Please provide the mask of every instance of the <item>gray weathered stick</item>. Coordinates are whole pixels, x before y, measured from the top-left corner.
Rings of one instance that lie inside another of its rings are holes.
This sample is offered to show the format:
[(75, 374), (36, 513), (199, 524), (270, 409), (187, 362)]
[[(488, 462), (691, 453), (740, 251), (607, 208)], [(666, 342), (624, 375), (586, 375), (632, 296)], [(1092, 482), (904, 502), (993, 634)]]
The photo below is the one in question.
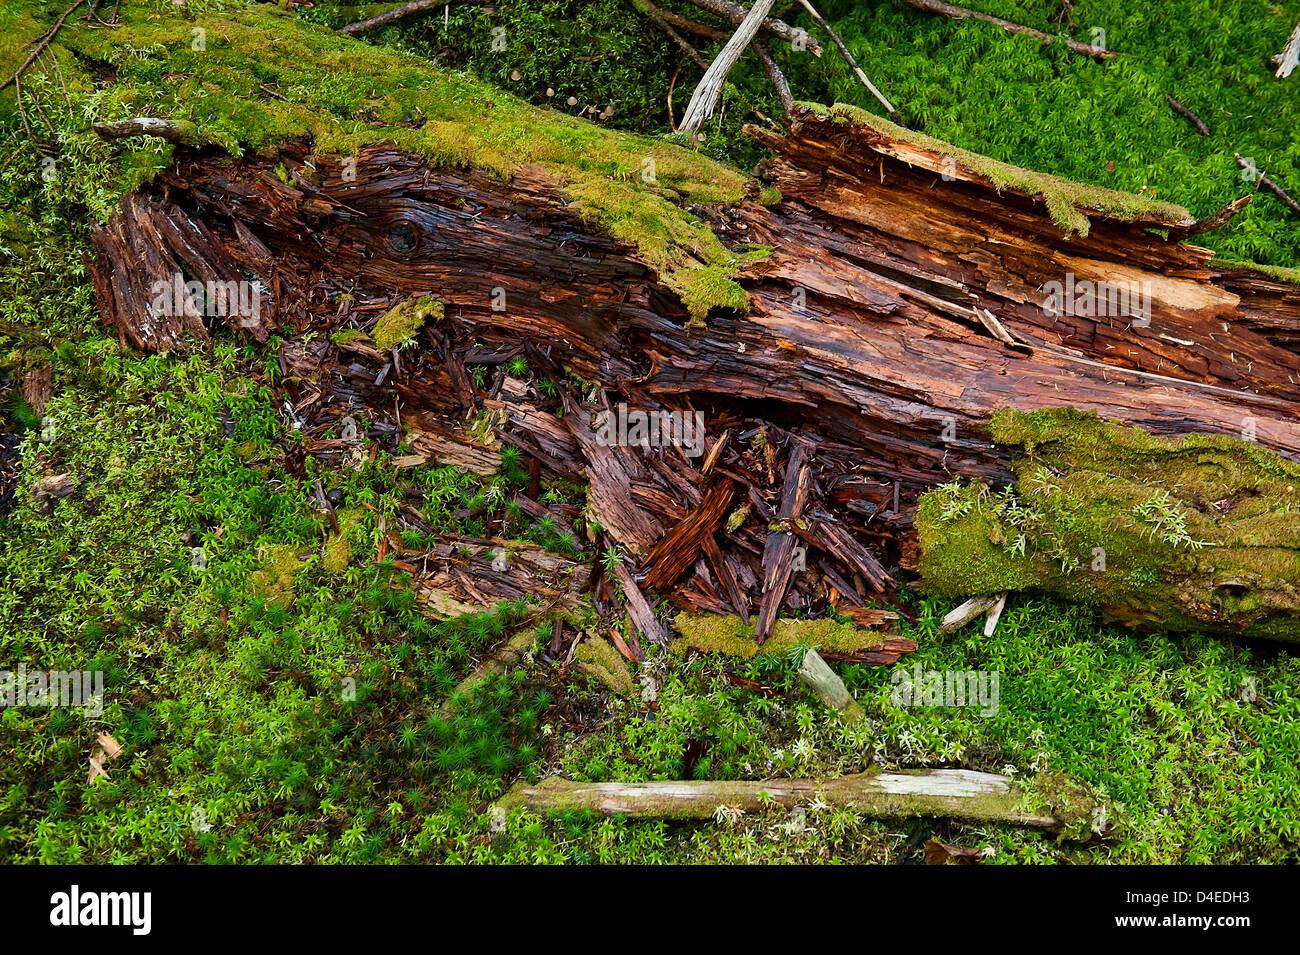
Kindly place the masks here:
[[(525, 808), (535, 812), (588, 810), (603, 814), (672, 819), (711, 819), (719, 808), (755, 812), (772, 802), (789, 807), (820, 800), (833, 807), (851, 807), (871, 818), (946, 817), (965, 821), (1007, 824), (1039, 828), (1055, 828), (1069, 821), (1064, 813), (1024, 805), (1024, 793), (1006, 776), (968, 770), (939, 769), (859, 774), (827, 779), (785, 779), (758, 781), (668, 781), (633, 783), (610, 782), (598, 783), (576, 782), (553, 776), (536, 785), (517, 783), (496, 805), (493, 811)], [(1067, 815), (1090, 812), (1090, 807), (1076, 806)]]

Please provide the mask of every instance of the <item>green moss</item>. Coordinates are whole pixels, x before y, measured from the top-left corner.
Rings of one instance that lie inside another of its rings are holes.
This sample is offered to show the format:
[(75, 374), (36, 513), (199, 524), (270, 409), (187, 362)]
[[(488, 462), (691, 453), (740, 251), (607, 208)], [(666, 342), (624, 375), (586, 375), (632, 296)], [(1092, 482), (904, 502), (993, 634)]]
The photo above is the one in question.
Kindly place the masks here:
[(722, 267), (698, 266), (696, 267), (676, 270), (664, 276), (664, 284), (675, 291), (686, 306), (690, 317), (686, 327), (703, 327), (708, 314), (715, 307), (726, 308), (746, 313), (751, 305), (748, 293), (729, 276), (729, 269)]
[(698, 614), (683, 612), (674, 619), (680, 637), (672, 641), (669, 648), (675, 653), (682, 653), (689, 649), (705, 652), (715, 652), (748, 660), (760, 654), (771, 656), (783, 655), (802, 645), (846, 653), (856, 652), (879, 645), (882, 639), (880, 634), (828, 619), (814, 620), (778, 618), (771, 636), (761, 645), (754, 639), (754, 624), (745, 625), (738, 615)]
[(369, 337), (362, 331), (358, 329), (344, 329), (333, 333), (330, 337), (330, 341), (337, 346), (344, 346), (358, 342), (369, 341)]
[(371, 332), (371, 337), (379, 350), (387, 352), (412, 342), (427, 319), (431, 317), (436, 321), (441, 320), (444, 313), (444, 305), (431, 295), (407, 300), (398, 304), (380, 317)]
[(260, 556), (259, 567), (250, 577), (253, 593), (274, 605), (286, 605), (292, 598), (297, 574), (303, 565), (298, 556), (299, 547), (287, 545), (270, 545), (264, 548)]
[(349, 539), (349, 531), (360, 523), (362, 516), (358, 509), (339, 509), (336, 513), (339, 531), (328, 539), (324, 547), (322, 565), (326, 571), (332, 574), (339, 574), (345, 571), (355, 554)]
[[(113, 64), (118, 76), (98, 105), (99, 119), (118, 120), (141, 111), (196, 122), (203, 140), (237, 155), (299, 138), (312, 138), (318, 151), (351, 156), (367, 144), (389, 142), (440, 167), (473, 167), (506, 179), (525, 166), (543, 173), (590, 221), (636, 248), (648, 263), (661, 270), (697, 264), (720, 266), (731, 260), (709, 227), (683, 206), (740, 201), (747, 182), (745, 175), (697, 153), (644, 136), (620, 132), (528, 104), (466, 76), (440, 70), (419, 57), (385, 50), (294, 18), (262, 3), (158, 23), (133, 5), (123, 8), (125, 24), (112, 32), (65, 28), (60, 39), (81, 56)], [(191, 49), (195, 29), (205, 30), (205, 50)], [(136, 184), (124, 179), (117, 184), (121, 192)]]
[(779, 189), (773, 185), (763, 186), (758, 195), (758, 200), (762, 205), (770, 207), (777, 205), (782, 201), (782, 195)]
[(631, 696), (635, 690), (635, 684), (624, 659), (614, 646), (601, 638), (588, 637), (581, 642), (576, 649), (575, 657), (584, 671), (616, 693), (625, 696)]
[(1126, 221), (1141, 218), (1167, 223), (1189, 224), (1195, 220), (1186, 209), (1174, 204), (1097, 186), (1080, 183), (1008, 164), (957, 147), (924, 134), (900, 127), (888, 120), (851, 105), (837, 104), (826, 115), (842, 123), (867, 128), (952, 159), (959, 168), (991, 181), (998, 190), (1009, 188), (1044, 202), (1054, 222), (1066, 232), (1087, 235), (1091, 224), (1086, 214), (1091, 212)]
[(923, 496), (916, 516), (925, 586), (952, 597), (1009, 590), (1039, 590), (1102, 607), (1111, 617), (1130, 623), (1179, 630), (1221, 629), (1262, 636), (1289, 629), (1294, 641), (1300, 632), (1300, 467), (1246, 440), (1220, 435), (1156, 436), (1072, 408), (1030, 412), (1000, 411), (990, 426), (996, 443), (1023, 447), (1028, 455), (1015, 461), (1016, 485), (997, 493), (982, 483), (945, 485)]

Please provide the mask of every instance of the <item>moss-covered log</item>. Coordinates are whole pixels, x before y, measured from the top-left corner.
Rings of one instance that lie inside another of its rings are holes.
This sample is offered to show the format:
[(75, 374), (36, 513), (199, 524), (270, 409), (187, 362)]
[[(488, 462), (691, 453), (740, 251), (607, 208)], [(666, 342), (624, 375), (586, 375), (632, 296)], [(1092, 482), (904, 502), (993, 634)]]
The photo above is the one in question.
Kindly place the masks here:
[[(289, 338), (288, 353), (315, 356), (304, 380), (322, 381), (396, 428), (395, 405), (443, 436), (488, 419), (498, 440), (526, 452), (550, 473), (589, 482), (588, 516), (634, 561), (643, 561), (676, 528), (690, 553), (673, 557), (668, 597), (688, 608), (762, 616), (861, 603), (890, 589), (892, 573), (918, 565), (946, 593), (1038, 587), (1094, 601), (1128, 622), (1289, 637), (1297, 628), (1296, 530), (1286, 495), (1300, 450), (1300, 287), (1293, 276), (1215, 262), (1208, 251), (1185, 243), (1198, 220), (1180, 207), (1058, 180), (975, 156), (850, 108), (801, 108), (788, 132), (752, 131), (772, 152), (763, 184), (673, 145), (618, 133), (525, 105), (500, 92), (274, 13), (243, 10), (224, 18), (147, 23), (65, 37), (69, 50), (119, 68), (111, 82), (184, 120), (199, 119), (196, 142), (245, 150), (241, 159), (177, 146), (172, 163), (97, 230), (94, 272), (104, 318), (139, 348), (166, 349), (213, 331), (190, 311), (160, 317), (147, 295), (168, 274), (218, 284), (257, 279), (257, 309), (227, 322), (235, 336)], [(1014, 479), (1045, 528), (1003, 567), (966, 525), (923, 512), (919, 555), (913, 517), (922, 495), (956, 476), (998, 486)], [(1074, 406), (1144, 430), (1133, 473), (1104, 470), (1080, 448), (1046, 463), (1060, 498), (1031, 499), (1038, 449), (1070, 449), (1078, 419), (1034, 415), (1033, 453), (998, 412), (1032, 413)], [(614, 447), (593, 438), (594, 419), (625, 406), (704, 418), (699, 448)], [(475, 381), (472, 367), (525, 351), (561, 393), (547, 405)], [(1110, 577), (1052, 575), (1046, 560), (1106, 542)], [(439, 305), (393, 340), (379, 321), (410, 299)], [(314, 90), (335, 73), (351, 120), (324, 110)], [(187, 76), (207, 99), (201, 112), (173, 90), (153, 78)], [(274, 97), (255, 67), (258, 48), (280, 49)], [(1169, 454), (1219, 456), (1170, 483)], [(714, 512), (720, 482), (733, 482), (739, 504), (720, 527)], [(1058, 528), (1073, 500), (1093, 523), (1074, 533)], [(1084, 493), (1099, 477), (1124, 485), (1107, 499)], [(808, 490), (799, 510), (781, 507), (790, 481)], [(189, 45), (195, 27), (211, 39), (201, 56)]]

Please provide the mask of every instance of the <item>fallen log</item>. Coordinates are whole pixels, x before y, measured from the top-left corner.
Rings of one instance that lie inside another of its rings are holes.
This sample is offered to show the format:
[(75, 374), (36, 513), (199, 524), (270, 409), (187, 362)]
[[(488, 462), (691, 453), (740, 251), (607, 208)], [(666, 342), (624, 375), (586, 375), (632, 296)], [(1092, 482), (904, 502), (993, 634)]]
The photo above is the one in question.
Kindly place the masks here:
[[(389, 354), (326, 346), (325, 371), (391, 427), (394, 393), (410, 417), (475, 423), (492, 413), (493, 433), (555, 474), (589, 483), (587, 514), (636, 563), (698, 510), (715, 475), (733, 482), (738, 503), (706, 547), (663, 594), (682, 609), (745, 613), (757, 607), (764, 629), (777, 612), (824, 613), (838, 593), (854, 604), (891, 587), (894, 575), (937, 567), (941, 591), (1065, 590), (1041, 565), (984, 579), (953, 561), (924, 561), (919, 545), (940, 556), (969, 529), (949, 520), (922, 541), (915, 527), (918, 501), (955, 477), (1000, 487), (1025, 474), (1038, 448), (1070, 439), (1076, 420), (1034, 418), (1043, 435), (995, 441), (994, 414), (1079, 407), (1157, 436), (1216, 435), (1237, 443), (1226, 459), (1235, 469), (1210, 502), (1181, 496), (1156, 468), (1135, 469), (1133, 509), (1164, 493), (1171, 520), (1252, 495), (1257, 469), (1271, 476), (1270, 495), (1284, 495), (1300, 458), (1300, 285), (1244, 266), (1218, 264), (1207, 250), (1183, 243), (1199, 221), (1179, 207), (1062, 181), (975, 156), (852, 109), (799, 109), (787, 134), (751, 129), (774, 153), (766, 168), (782, 199), (776, 206), (749, 201), (702, 210), (717, 237), (738, 249), (770, 249), (739, 260), (733, 274), (746, 299), (709, 309), (702, 329), (687, 291), (632, 246), (597, 229), (536, 167), (521, 168), (507, 181), (472, 169), (448, 171), (384, 145), (364, 147), (350, 163), (288, 143), (277, 157), (233, 161), (187, 155), (95, 232), (101, 315), (135, 346), (160, 351), (207, 330), (199, 321), (151, 313), (148, 293), (154, 277), (182, 273), (233, 281), (254, 273), (268, 290), (255, 326), (221, 316), (236, 334), (303, 336), (340, 311), (340, 293), (350, 296), (349, 329), (365, 328), (406, 299), (436, 295), (444, 312), (376, 387)], [(1287, 636), (1297, 631), (1300, 539), (1282, 497), (1267, 497), (1282, 510), (1267, 539), (1268, 560), (1242, 566), (1260, 555), (1246, 524), (1228, 523), (1191, 557), (1180, 534), (1151, 535), (1136, 512), (1125, 518), (1159, 546), (1071, 585), (1117, 618), (1136, 625)], [(491, 394), (467, 375), (469, 365), (521, 349), (559, 382), (556, 396)], [(624, 407), (682, 422), (699, 413), (706, 433), (661, 442), (601, 440), (597, 417)], [(807, 464), (804, 506), (782, 509), (794, 457)], [(1161, 587), (1113, 587), (1115, 566), (1125, 575), (1155, 573)], [(581, 396), (563, 379), (569, 371), (593, 385)], [(1087, 556), (1082, 539), (1063, 544), (1073, 561)], [(492, 289), (509, 289), (509, 307), (493, 308)], [(736, 435), (711, 447), (708, 434)]]
[(944, 817), (965, 822), (990, 823), (1048, 829), (1062, 828), (1090, 815), (1093, 808), (1079, 800), (1026, 808), (1025, 793), (1006, 776), (968, 770), (942, 769), (868, 773), (823, 779), (783, 779), (756, 781), (674, 781), (631, 783), (586, 783), (551, 777), (536, 785), (519, 782), (496, 803), (496, 810), (527, 809), (537, 813), (585, 810), (603, 814), (683, 820), (710, 820), (719, 810), (751, 813), (773, 804), (791, 808), (819, 800), (830, 806), (851, 808), (870, 818)]

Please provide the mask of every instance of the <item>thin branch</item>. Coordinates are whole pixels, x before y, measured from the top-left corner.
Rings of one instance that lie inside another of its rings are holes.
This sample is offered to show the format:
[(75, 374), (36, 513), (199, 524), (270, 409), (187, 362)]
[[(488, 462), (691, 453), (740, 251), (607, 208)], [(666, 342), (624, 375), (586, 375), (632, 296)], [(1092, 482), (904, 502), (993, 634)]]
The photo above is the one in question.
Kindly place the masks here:
[(50, 43), (61, 28), (66, 20), (85, 0), (74, 0), (76, 1), (63, 12), (55, 23), (38, 42), (33, 50), (13, 74), (0, 86), (1, 91), (11, 83), (17, 83), (18, 79), (25, 70)]
[(1186, 235), (1190, 237), (1199, 235), (1224, 226), (1243, 210), (1252, 198), (1253, 192), (1247, 194), (1227, 204), (1217, 211), (1198, 220), (1188, 228)]
[[(822, 48), (816, 39), (801, 29), (794, 27), (776, 18), (767, 18), (760, 24), (760, 32), (770, 35), (792, 44), (800, 44), (802, 48), (817, 57), (821, 56)], [(693, 5), (709, 12), (737, 26), (744, 20), (748, 12), (745, 7), (730, 0), (687, 0)]]
[[(1293, 210), (1300, 214), (1300, 204), (1288, 192), (1262, 172), (1258, 170), (1259, 183), (1274, 193), (1287, 205)], [(1253, 170), (1253, 162), (1238, 154), (1234, 154), (1237, 162), (1244, 169)]]
[[(1011, 33), (1030, 36), (1042, 41), (1046, 45), (1059, 37), (1038, 30), (972, 10), (946, 3), (941, 0), (904, 0), (911, 6), (922, 11), (945, 16), (955, 19), (975, 19), (994, 24)], [(1080, 42), (1067, 37), (1061, 36), (1066, 46), (1072, 51), (1101, 61), (1114, 58), (1117, 54), (1104, 48)]]
[(633, 0), (633, 5), (652, 20), (703, 70), (707, 71), (709, 65), (690, 43), (683, 38), (672, 25), (665, 20), (658, 8), (643, 0)]
[(347, 35), (352, 36), (416, 14), (435, 7), (449, 5), (448, 0), (413, 0), (413, 1), (385, 11), (372, 17), (355, 22), (339, 28), (338, 32)]
[(787, 116), (794, 112), (795, 102), (789, 83), (763, 42), (756, 40), (752, 47), (769, 79), (772, 83), (775, 89), (783, 110)]
[(1199, 133), (1204, 136), (1209, 136), (1211, 131), (1207, 124), (1202, 121), (1199, 116), (1186, 107), (1183, 103), (1171, 96), (1167, 95), (1166, 98), (1170, 106), (1178, 113), (1193, 123)]
[(808, 0), (800, 0), (802, 5), (814, 19), (828, 34), (842, 55), (860, 80), (886, 109), (892, 121), (901, 126), (906, 126), (904, 119), (886, 97), (871, 81), (860, 67), (839, 36)]

